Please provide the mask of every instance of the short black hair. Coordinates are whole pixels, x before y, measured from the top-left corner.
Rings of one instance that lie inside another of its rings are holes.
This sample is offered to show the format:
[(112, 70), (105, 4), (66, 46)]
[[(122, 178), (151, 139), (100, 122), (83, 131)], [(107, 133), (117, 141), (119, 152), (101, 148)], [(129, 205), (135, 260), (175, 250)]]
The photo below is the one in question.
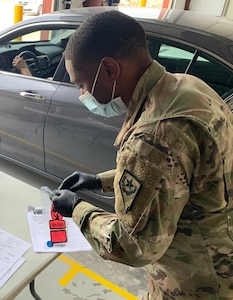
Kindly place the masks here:
[(68, 42), (65, 52), (65, 58), (71, 60), (74, 68), (77, 69), (82, 68), (85, 64), (85, 62), (94, 62), (99, 63), (102, 58), (106, 56), (116, 58), (136, 58), (141, 49), (147, 48), (145, 32), (139, 23), (133, 18), (118, 11), (104, 11), (106, 12), (98, 13), (91, 17), (86, 21), (73, 33)]

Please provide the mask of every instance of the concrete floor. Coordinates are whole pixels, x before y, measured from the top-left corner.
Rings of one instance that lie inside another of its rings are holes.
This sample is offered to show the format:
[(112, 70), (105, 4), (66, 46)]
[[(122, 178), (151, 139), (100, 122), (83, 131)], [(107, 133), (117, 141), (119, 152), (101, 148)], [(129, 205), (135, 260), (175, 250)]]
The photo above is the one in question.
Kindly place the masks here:
[[(64, 253), (56, 260), (36, 278), (35, 283), (36, 293), (44, 300), (56, 299), (59, 300), (115, 300), (128, 299), (132, 300), (141, 299), (146, 290), (146, 273), (144, 268), (134, 268), (113, 262), (105, 261), (101, 258), (92, 250), (87, 252)], [(57, 183), (35, 174), (18, 166), (4, 160), (0, 159), (0, 165), (1, 171), (9, 175), (13, 178), (18, 179), (39, 189), (42, 185), (47, 185), (52, 188), (56, 188)], [(33, 299), (27, 286), (14, 300), (29, 300)], [(34, 195), (25, 195), (25, 197), (31, 197)]]

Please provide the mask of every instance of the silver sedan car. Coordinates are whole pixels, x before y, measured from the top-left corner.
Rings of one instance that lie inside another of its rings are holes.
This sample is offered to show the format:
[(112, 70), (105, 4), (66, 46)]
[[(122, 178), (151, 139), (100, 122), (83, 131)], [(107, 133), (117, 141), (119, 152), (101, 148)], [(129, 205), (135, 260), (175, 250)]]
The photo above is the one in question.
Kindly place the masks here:
[[(141, 24), (146, 32), (149, 49), (153, 58), (163, 64), (169, 72), (179, 72), (192, 74), (201, 78), (215, 90), (230, 106), (233, 99), (233, 20), (186, 11), (148, 9), (144, 8), (102, 7), (66, 10), (43, 15), (28, 19), (0, 32), (0, 156), (60, 182), (64, 178), (75, 170), (91, 173), (101, 172), (115, 167), (116, 150), (113, 145), (115, 138), (125, 117), (103, 118), (90, 113), (79, 100), (79, 91), (70, 81), (65, 68), (62, 54), (70, 36), (82, 22), (92, 15), (110, 9), (119, 10), (136, 18)], [(26, 76), (18, 73), (16, 69), (12, 67), (12, 60), (17, 55), (22, 56), (26, 61), (33, 76)], [(86, 195), (96, 203), (106, 201), (101, 194), (93, 193), (86, 191)]]

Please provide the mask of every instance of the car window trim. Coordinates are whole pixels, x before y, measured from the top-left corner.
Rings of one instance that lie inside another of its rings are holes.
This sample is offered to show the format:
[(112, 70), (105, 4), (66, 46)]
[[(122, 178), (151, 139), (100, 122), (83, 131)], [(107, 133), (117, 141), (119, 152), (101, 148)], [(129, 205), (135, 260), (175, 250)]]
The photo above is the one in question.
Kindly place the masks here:
[[(11, 40), (20, 36), (25, 35), (29, 33), (41, 30), (46, 30), (65, 29), (77, 29), (78, 26), (80, 26), (80, 23), (78, 22), (69, 23), (65, 22), (55, 22), (57, 23), (51, 22), (45, 22), (41, 23), (37, 22), (39, 23), (28, 24), (18, 27), (14, 29), (11, 28), (10, 33), (9, 35), (9, 31), (4, 33), (1, 37), (2, 44), (0, 46), (7, 46), (7, 41), (8, 43), (10, 39)], [(36, 30), (32, 30), (33, 27)]]
[[(195, 53), (195, 50), (199, 51), (208, 55), (219, 61), (230, 68), (233, 69), (233, 64), (232, 64), (216, 54), (209, 51), (209, 50), (197, 45), (195, 45), (189, 42), (181, 40), (177, 38), (172, 37), (167, 35), (156, 33), (150, 31), (146, 31), (146, 36), (158, 38), (164, 40), (164, 42), (168, 42), (169, 43), (171, 41), (180, 44), (181, 46), (184, 45), (193, 49)], [(189, 51), (187, 48), (187, 50), (183, 47), (179, 47), (187, 51)]]

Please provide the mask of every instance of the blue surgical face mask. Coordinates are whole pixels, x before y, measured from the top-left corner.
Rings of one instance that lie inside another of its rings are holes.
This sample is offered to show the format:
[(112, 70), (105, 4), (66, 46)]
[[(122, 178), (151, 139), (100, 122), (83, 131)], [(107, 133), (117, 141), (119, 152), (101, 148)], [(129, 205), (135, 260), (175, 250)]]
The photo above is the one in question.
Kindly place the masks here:
[(99, 115), (105, 117), (111, 117), (118, 116), (124, 114), (127, 110), (127, 108), (121, 98), (119, 97), (112, 100), (108, 103), (106, 104), (102, 104), (98, 102), (92, 94), (87, 91), (84, 94), (79, 97), (80, 101), (87, 107), (89, 111), (97, 115)]
[(97, 101), (93, 95), (94, 90), (98, 76), (100, 71), (101, 63), (100, 63), (94, 80), (91, 92), (86, 91), (83, 95), (79, 96), (80, 101), (87, 107), (89, 111), (97, 115), (99, 115), (105, 117), (112, 117), (121, 115), (127, 112), (127, 108), (121, 98), (121, 97), (114, 98), (116, 82), (114, 80), (112, 95), (111, 99), (112, 98), (110, 102), (106, 104), (102, 104)]

